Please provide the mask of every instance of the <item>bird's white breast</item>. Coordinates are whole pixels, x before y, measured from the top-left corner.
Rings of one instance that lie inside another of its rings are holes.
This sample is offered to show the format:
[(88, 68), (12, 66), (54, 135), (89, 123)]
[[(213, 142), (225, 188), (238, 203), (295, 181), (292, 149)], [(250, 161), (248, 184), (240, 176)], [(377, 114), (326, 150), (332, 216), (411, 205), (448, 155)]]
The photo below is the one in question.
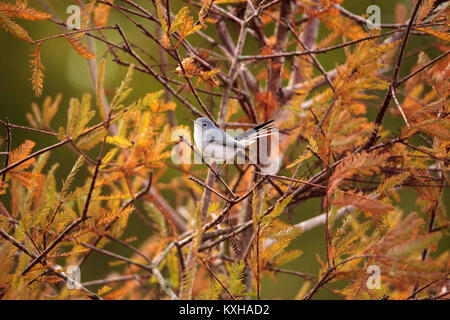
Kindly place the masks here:
[(202, 147), (202, 128), (198, 129), (197, 126), (194, 126), (194, 141), (196, 146), (198, 150), (202, 151), (203, 150)]

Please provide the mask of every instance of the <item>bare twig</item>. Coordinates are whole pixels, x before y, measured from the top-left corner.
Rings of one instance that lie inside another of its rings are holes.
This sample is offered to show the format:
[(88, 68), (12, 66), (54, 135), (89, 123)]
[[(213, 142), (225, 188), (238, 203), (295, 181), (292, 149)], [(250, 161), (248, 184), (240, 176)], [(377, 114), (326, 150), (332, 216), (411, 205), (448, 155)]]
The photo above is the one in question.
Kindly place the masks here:
[[(70, 281), (80, 288), (83, 292), (87, 294), (90, 299), (97, 300), (101, 300), (101, 298), (89, 290), (79, 283), (77, 283), (74, 279), (70, 278), (65, 274), (61, 272), (56, 268), (52, 266), (49, 266), (49, 269), (59, 277), (63, 279), (65, 282)], [(35, 260), (38, 256), (32, 253), (23, 245), (4, 231), (1, 227), (0, 229), (0, 236), (1, 236), (6, 240), (10, 242), (20, 250), (29, 256)], [(44, 261), (40, 261), (41, 264), (46, 265), (48, 264)]]
[(401, 114), (405, 122), (409, 129), (411, 127), (403, 110), (403, 109), (400, 104), (395, 93), (395, 91), (394, 87), (391, 87), (391, 93), (394, 99), (395, 103)]
[(203, 265), (208, 271), (215, 279), (224, 289), (233, 301), (234, 299), (235, 301), (235, 297), (234, 296), (225, 285), (217, 276), (213, 271), (207, 264), (203, 259), (199, 258)]
[(399, 54), (397, 60), (392, 78), (391, 84), (386, 94), (383, 102), (380, 108), (375, 121), (375, 126), (370, 137), (367, 142), (364, 146), (364, 149), (367, 149), (374, 145), (378, 138), (378, 133), (388, 107), (392, 97), (392, 92), (391, 88), (397, 84), (398, 78), (399, 73), (407, 43), (412, 27), (420, 6), (423, 0), (418, 0), (415, 6), (413, 13), (411, 17), (407, 28), (405, 32)]

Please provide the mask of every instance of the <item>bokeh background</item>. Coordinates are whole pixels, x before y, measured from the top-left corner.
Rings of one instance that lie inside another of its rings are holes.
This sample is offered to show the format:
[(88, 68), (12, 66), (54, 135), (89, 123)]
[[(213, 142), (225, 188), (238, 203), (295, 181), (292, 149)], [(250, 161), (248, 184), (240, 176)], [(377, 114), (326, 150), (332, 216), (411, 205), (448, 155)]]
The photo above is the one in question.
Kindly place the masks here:
[[(89, 72), (87, 60), (77, 55), (65, 39), (55, 39), (42, 44), (42, 60), (45, 66), (44, 92), (38, 99), (34, 96), (29, 79), (31, 75), (29, 64), (31, 49), (30, 45), (14, 38), (0, 28), (0, 119), (4, 120), (8, 118), (11, 123), (22, 125), (29, 125), (26, 116), (32, 102), (37, 102), (40, 106), (46, 96), (54, 97), (59, 93), (63, 94), (59, 110), (51, 125), (55, 129), (66, 124), (66, 112), (70, 97), (80, 98), (83, 93), (88, 92), (95, 98), (94, 88)], [(317, 252), (324, 260), (324, 226), (302, 235), (291, 245), (303, 251), (302, 257), (284, 267), (291, 269), (316, 274), (320, 266), (315, 257)], [(293, 299), (304, 282), (301, 278), (279, 273), (277, 282), (267, 279), (263, 280), (262, 287), (263, 298), (274, 299)], [(367, 6), (374, 4), (381, 8), (381, 23), (395, 23), (394, 8), (399, 3), (403, 4), (409, 12), (411, 0), (392, 1), (378, 0), (345, 0), (343, 6), (348, 10), (359, 15), (365, 14)], [(82, 282), (104, 278), (109, 272), (120, 271), (124, 266), (109, 266), (111, 259), (93, 252), (81, 271)], [(158, 47), (147, 38), (134, 26), (117, 13), (111, 10), (109, 25), (119, 23), (131, 40), (158, 57)], [(427, 54), (432, 58), (438, 55), (438, 51), (429, 46), (433, 43), (431, 38), (412, 35), (409, 40), (402, 70), (408, 70), (416, 62), (418, 50), (426, 50)], [(135, 71), (132, 83), (133, 92), (128, 101), (143, 96), (147, 93), (162, 89), (161, 85), (149, 75)], [(60, 148), (52, 151), (52, 160), (61, 163), (56, 173), (59, 185), (71, 169), (77, 157), (67, 148)], [(60, 33), (61, 29), (51, 21), (37, 22), (20, 21), (21, 25), (28, 30), (33, 40)], [(30, 139), (36, 142), (35, 150), (57, 142), (53, 137), (19, 130), (13, 130), (13, 149), (26, 139)], [(313, 199), (298, 206), (290, 215), (292, 224), (302, 221), (320, 213), (320, 201)], [(117, 66), (108, 55), (105, 84), (107, 91), (112, 92), (120, 83), (126, 72), (126, 67)], [(135, 215), (131, 215), (128, 227), (123, 237), (138, 237), (133, 246), (138, 246), (152, 233)], [(334, 68), (335, 64), (344, 61), (343, 50), (337, 50), (317, 56), (326, 70)], [(74, 2), (67, 0), (47, 0), (61, 21), (67, 19), (66, 8)], [(402, 191), (402, 206), (406, 213), (416, 210), (414, 190)], [(176, 117), (179, 123), (188, 124), (186, 118), (193, 117), (179, 104), (176, 110)], [(401, 118), (388, 115), (384, 122), (384, 128), (395, 131)], [(109, 243), (106, 249), (130, 257), (130, 252), (117, 245)], [(104, 56), (108, 50), (103, 44), (96, 42), (97, 62)], [(256, 54), (256, 42), (247, 41), (243, 54)], [(315, 298), (334, 299), (338, 297), (322, 289)], [(193, 45), (207, 46), (206, 42), (193, 35), (188, 38)], [(449, 248), (450, 242), (448, 236), (440, 244), (440, 249), (432, 254), (437, 254)], [(171, 0), (172, 11), (176, 11), (187, 3), (180, 0)], [(375, 116), (380, 101), (373, 101), (373, 107), (369, 109), (369, 116), (372, 120)], [(106, 30), (105, 34), (114, 42), (122, 41), (115, 32)], [(150, 0), (135, 0), (152, 12), (153, 8)], [(168, 74), (183, 80), (173, 73), (176, 66), (173, 61), (169, 61)], [(175, 206), (174, 195), (169, 192), (162, 192), (163, 196)], [(155, 25), (145, 21), (144, 25), (151, 33), (156, 34)], [(329, 31), (321, 24), (319, 32), (319, 39), (325, 37)], [(43, 8), (38, 0), (29, 0), (29, 5), (39, 9)], [(214, 36), (214, 25), (210, 25), (205, 32)], [(5, 138), (5, 129), (0, 127), (0, 138)], [(170, 179), (176, 172), (169, 172), (164, 179)], [(239, 31), (230, 28), (231, 34), (236, 37)], [(447, 188), (445, 194), (449, 208), (449, 193)], [(83, 181), (86, 172), (82, 171), (79, 181)], [(268, 25), (267, 30), (273, 29), (273, 25)], [(96, 117), (91, 123), (100, 120)], [(91, 156), (96, 157), (95, 149)], [(0, 145), (3, 152), (4, 144)]]

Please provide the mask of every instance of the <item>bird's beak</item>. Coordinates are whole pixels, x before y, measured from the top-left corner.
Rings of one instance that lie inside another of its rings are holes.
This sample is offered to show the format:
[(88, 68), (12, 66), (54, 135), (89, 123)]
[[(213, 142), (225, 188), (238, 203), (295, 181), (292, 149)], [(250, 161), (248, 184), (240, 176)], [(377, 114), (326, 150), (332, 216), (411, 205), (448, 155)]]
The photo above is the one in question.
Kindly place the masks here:
[(194, 123), (195, 123), (195, 120), (189, 119), (191, 121)]

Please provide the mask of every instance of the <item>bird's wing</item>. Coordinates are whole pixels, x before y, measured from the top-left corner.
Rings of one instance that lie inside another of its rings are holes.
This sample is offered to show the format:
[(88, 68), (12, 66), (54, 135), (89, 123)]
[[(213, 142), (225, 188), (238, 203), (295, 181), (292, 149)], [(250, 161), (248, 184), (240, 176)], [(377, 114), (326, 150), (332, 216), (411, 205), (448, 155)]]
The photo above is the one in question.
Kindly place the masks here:
[(225, 147), (227, 147), (239, 149), (245, 149), (245, 144), (237, 140), (230, 135), (224, 132), (223, 132), (219, 129), (214, 128), (209, 130), (205, 132), (206, 141), (204, 141), (206, 144), (211, 145), (211, 144), (218, 145)]

